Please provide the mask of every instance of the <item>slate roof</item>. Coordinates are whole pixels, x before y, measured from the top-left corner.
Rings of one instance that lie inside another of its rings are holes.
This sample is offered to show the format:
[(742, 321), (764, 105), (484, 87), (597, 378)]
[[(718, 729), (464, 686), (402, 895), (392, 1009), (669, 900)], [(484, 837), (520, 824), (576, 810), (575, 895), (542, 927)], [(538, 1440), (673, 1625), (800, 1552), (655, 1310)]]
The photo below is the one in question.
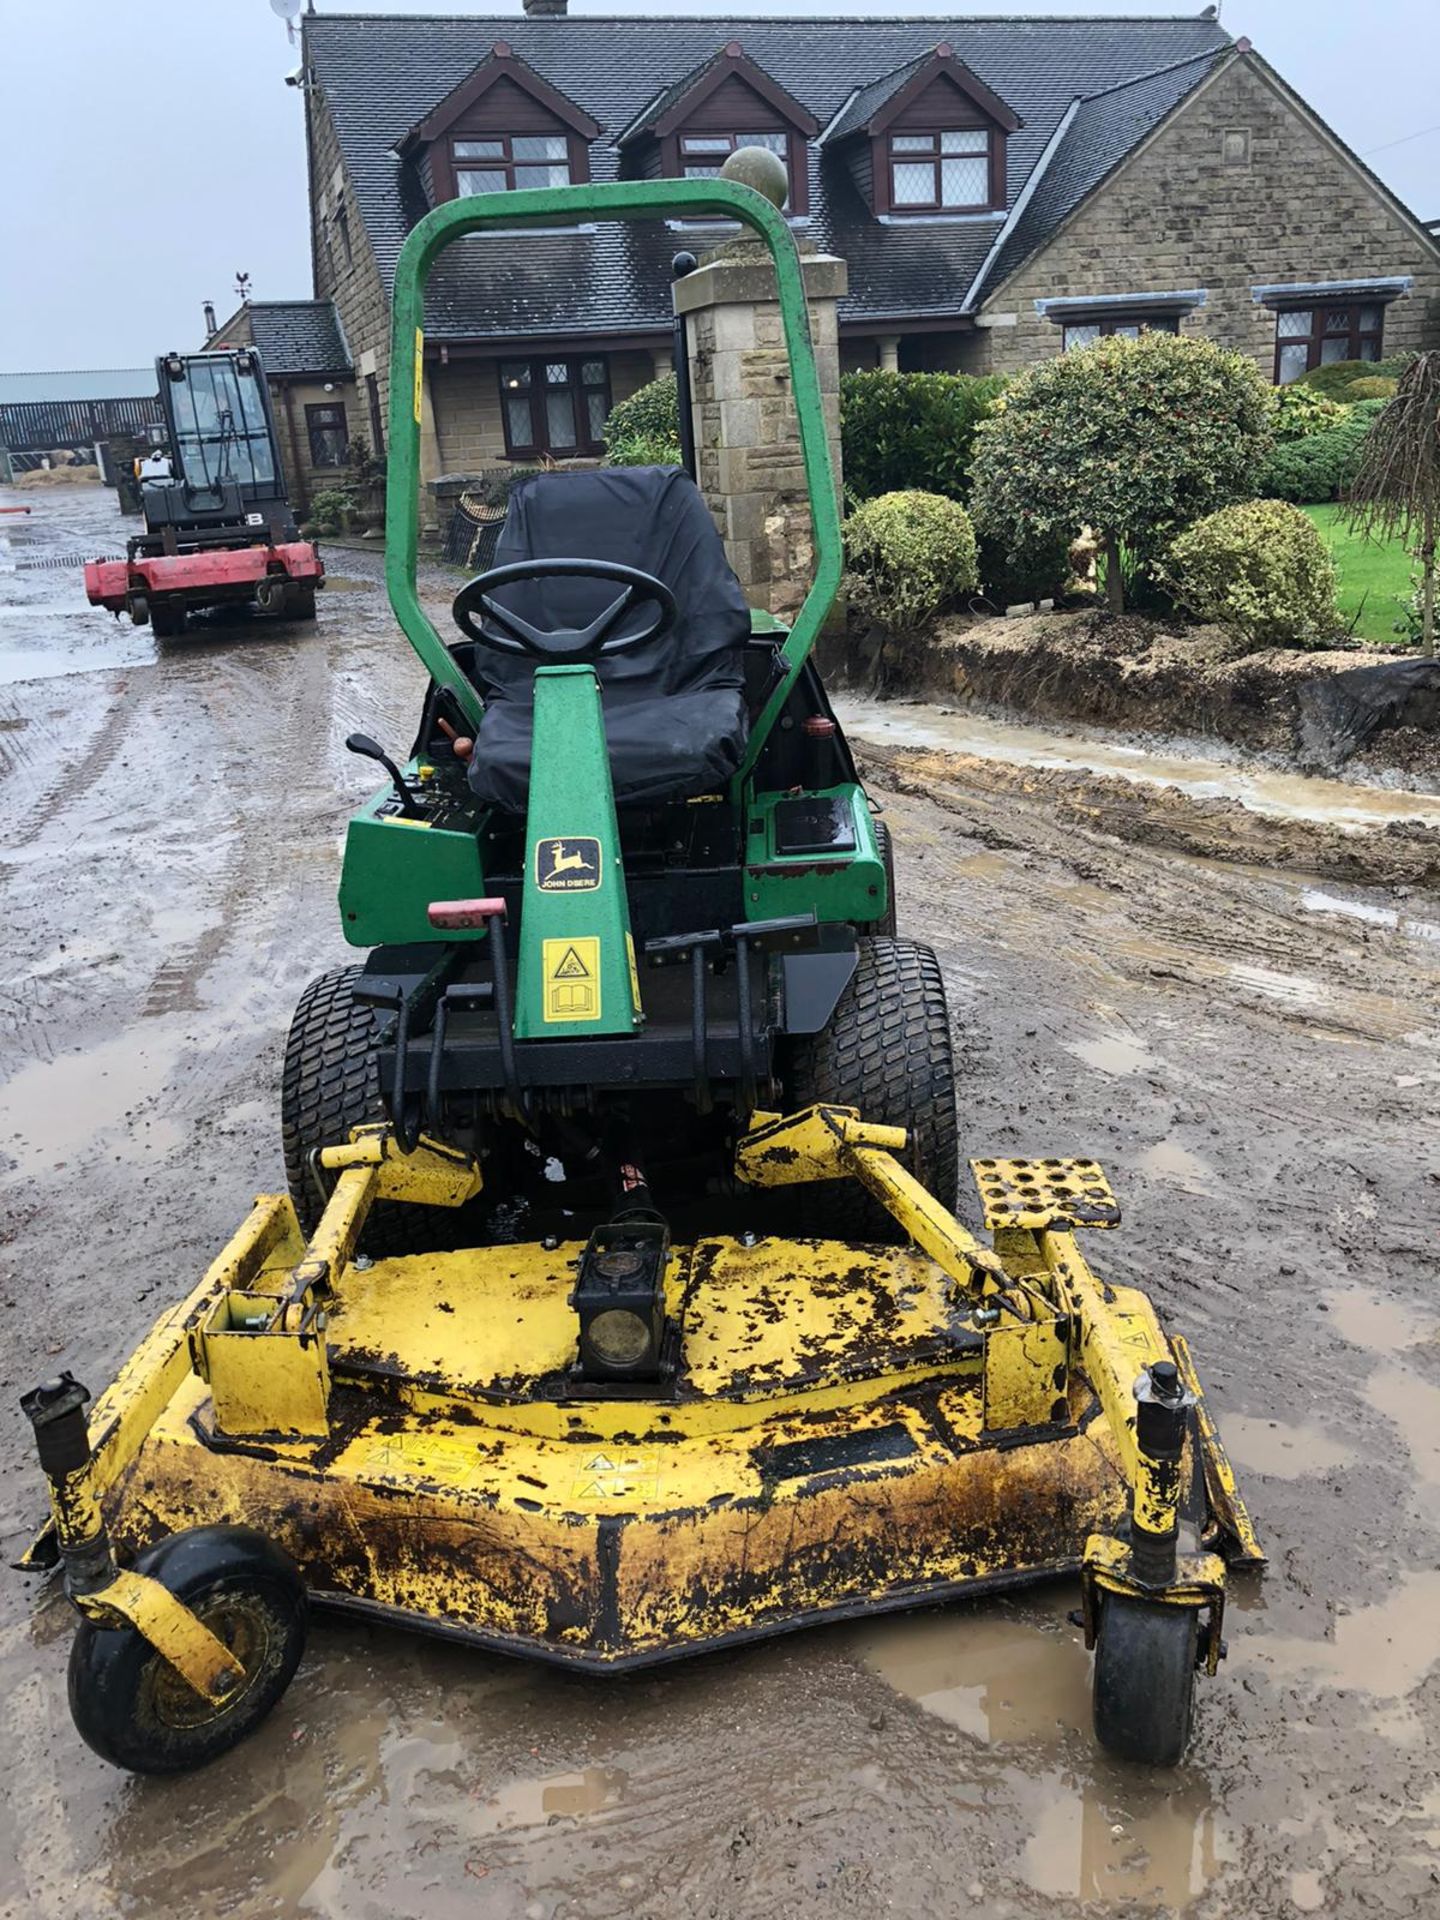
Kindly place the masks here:
[(986, 275), (988, 285), (994, 286), (1014, 271), (1049, 238), (1059, 224), (1194, 87), (1214, 63), (1215, 53), (1207, 51), (1081, 99), (1072, 121), (1037, 180), (1034, 192)]
[(829, 127), (823, 131), (826, 143), (837, 141), (866, 124), (875, 112), (889, 100), (930, 58), (932, 47), (895, 70), (861, 87)]
[(251, 342), (259, 351), (266, 375), (329, 375), (351, 372), (351, 359), (333, 303), (327, 300), (246, 302), (251, 330)]
[[(593, 179), (619, 178), (624, 157), (617, 137), (655, 102), (658, 87), (691, 77), (731, 40), (826, 127), (858, 87), (893, 86), (941, 41), (1022, 120), (1008, 142), (1008, 189), (1012, 207), (1071, 104), (1087, 101), (1046, 170), (1044, 205), (1038, 188), (1022, 222), (1029, 237), (1051, 229), (1123, 152), (1115, 143), (1136, 137), (1198, 81), (1232, 41), (1208, 18), (852, 18), (518, 17), (513, 13), (481, 18), (305, 14), (305, 59), (333, 118), (359, 209), (387, 288), (406, 232), (427, 209), (417, 167), (395, 151), (406, 135), (503, 40), (554, 87), (584, 107), (603, 129), (589, 151)], [(658, 223), (614, 224), (590, 232), (474, 237), (458, 243), (436, 264), (427, 293), (427, 335), (431, 340), (663, 331), (670, 326), (669, 262), (680, 241)], [(810, 240), (847, 258), (851, 288), (840, 310), (841, 323), (955, 316), (1001, 229), (1000, 215), (881, 223), (864, 202), (833, 136), (823, 148), (810, 143)], [(1024, 256), (1007, 246), (1007, 272)]]

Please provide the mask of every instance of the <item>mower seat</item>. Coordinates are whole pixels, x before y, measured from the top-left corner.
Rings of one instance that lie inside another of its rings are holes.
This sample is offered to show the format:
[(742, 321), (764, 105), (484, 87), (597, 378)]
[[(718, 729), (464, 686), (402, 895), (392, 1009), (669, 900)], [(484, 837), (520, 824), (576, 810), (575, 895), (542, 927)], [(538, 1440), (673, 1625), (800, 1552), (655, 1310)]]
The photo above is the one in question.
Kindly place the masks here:
[[(748, 728), (743, 661), (751, 614), (712, 517), (696, 485), (678, 468), (609, 468), (538, 475), (515, 487), (495, 554), (495, 565), (542, 558), (603, 558), (639, 568), (666, 583), (677, 600), (679, 616), (669, 632), (596, 661), (616, 803), (623, 805), (688, 798), (720, 788), (740, 763)], [(476, 646), (471, 669), (486, 703), (470, 762), (469, 782), (479, 798), (508, 813), (524, 813), (528, 797), (535, 661)], [(496, 598), (542, 631), (584, 626), (616, 597), (614, 585), (594, 579), (556, 577), (515, 583), (497, 590)], [(636, 631), (654, 617), (654, 604), (638, 602), (615, 632)]]

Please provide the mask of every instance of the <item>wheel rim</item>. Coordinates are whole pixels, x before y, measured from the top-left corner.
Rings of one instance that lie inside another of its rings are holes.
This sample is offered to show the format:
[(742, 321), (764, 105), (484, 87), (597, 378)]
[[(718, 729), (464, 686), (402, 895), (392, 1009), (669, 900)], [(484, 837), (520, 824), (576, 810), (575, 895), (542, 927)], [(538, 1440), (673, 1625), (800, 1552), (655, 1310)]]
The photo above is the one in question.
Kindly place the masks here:
[(252, 1596), (227, 1592), (190, 1609), (230, 1651), (244, 1678), (219, 1707), (197, 1692), (159, 1653), (149, 1665), (145, 1689), (154, 1720), (175, 1731), (186, 1731), (208, 1725), (234, 1711), (244, 1699), (264, 1668), (271, 1638), (270, 1620), (264, 1608)]

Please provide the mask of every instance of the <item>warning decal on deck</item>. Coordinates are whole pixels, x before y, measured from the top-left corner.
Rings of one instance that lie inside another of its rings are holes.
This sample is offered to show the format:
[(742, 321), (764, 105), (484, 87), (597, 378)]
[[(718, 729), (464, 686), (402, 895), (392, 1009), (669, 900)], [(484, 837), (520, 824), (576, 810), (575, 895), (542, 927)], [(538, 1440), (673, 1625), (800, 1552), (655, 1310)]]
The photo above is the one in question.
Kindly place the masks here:
[(572, 1485), (571, 1498), (576, 1502), (585, 1504), (630, 1496), (654, 1497), (658, 1494), (661, 1465), (659, 1449), (647, 1449), (636, 1452), (618, 1451), (613, 1453), (599, 1452), (584, 1462)]
[(546, 1023), (596, 1020), (601, 1012), (600, 969), (600, 941), (598, 937), (578, 937), (573, 939), (545, 939), (542, 944), (543, 1018)]

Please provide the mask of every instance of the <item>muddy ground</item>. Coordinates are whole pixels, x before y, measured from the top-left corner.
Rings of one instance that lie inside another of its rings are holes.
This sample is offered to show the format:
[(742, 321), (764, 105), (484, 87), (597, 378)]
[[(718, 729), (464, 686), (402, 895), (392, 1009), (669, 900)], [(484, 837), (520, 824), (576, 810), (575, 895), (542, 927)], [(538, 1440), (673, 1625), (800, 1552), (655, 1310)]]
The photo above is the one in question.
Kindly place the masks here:
[[(936, 759), (900, 766), (890, 742), (875, 774), (898, 844), (902, 923), (939, 948), (964, 1041), (963, 1134), (969, 1151), (1096, 1153), (1122, 1193), (1128, 1221), (1096, 1249), (1110, 1274), (1144, 1283), (1193, 1344), (1272, 1560), (1267, 1573), (1236, 1586), (1226, 1665), (1203, 1689), (1193, 1752), (1176, 1774), (1149, 1776), (1107, 1761), (1093, 1748), (1073, 1586), (794, 1637), (643, 1678), (585, 1681), (323, 1618), (290, 1695), (250, 1744), (200, 1775), (146, 1783), (107, 1769), (72, 1734), (65, 1701), (66, 1606), (37, 1582), (8, 1575), (0, 1589), (0, 1911), (9, 1916), (283, 1916), (775, 1920), (883, 1914), (1061, 1920), (1080, 1914), (1423, 1916), (1440, 1911), (1440, 1325), (1435, 1228), (1440, 1201), (1440, 900), (1409, 882), (1376, 888), (1124, 842), (1056, 804), (1056, 783), (981, 780)], [(4, 818), (3, 1363), (0, 1367), (0, 1529), (10, 1559), (42, 1503), (16, 1396), (63, 1361), (98, 1388), (157, 1312), (188, 1286), (259, 1190), (280, 1180), (275, 1101), (283, 1030), (303, 980), (344, 957), (333, 905), (339, 833), (373, 776), (341, 747), (352, 727), (405, 743), (421, 681), (360, 556), (337, 555), (317, 628), (229, 627), (164, 646), (85, 610), (77, 570), (25, 564), (119, 546), (108, 495), (55, 490), (19, 528), (3, 519), (0, 599), (0, 753)], [(883, 715), (860, 709), (853, 724), (885, 745)]]

